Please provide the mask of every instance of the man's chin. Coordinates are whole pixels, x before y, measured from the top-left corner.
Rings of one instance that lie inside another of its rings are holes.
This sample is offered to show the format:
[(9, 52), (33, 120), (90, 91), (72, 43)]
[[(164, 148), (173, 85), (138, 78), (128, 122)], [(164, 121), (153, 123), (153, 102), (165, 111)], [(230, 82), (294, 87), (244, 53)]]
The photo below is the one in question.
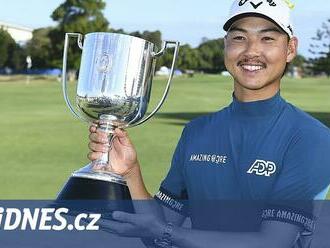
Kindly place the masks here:
[(238, 84), (243, 88), (249, 90), (258, 90), (262, 89), (266, 86), (268, 85), (266, 83), (262, 83), (256, 82), (258, 83), (252, 82), (254, 83), (250, 82), (239, 82)]
[(252, 90), (257, 91), (262, 89), (266, 86), (255, 85), (257, 86), (246, 86), (245, 88), (249, 90)]
[(249, 81), (245, 81), (241, 80), (243, 81), (236, 81), (237, 85), (236, 88), (238, 85), (241, 89), (242, 90), (257, 91), (271, 89), (276, 89), (278, 84), (278, 82), (276, 81), (256, 81), (258, 82), (252, 81), (254, 82)]

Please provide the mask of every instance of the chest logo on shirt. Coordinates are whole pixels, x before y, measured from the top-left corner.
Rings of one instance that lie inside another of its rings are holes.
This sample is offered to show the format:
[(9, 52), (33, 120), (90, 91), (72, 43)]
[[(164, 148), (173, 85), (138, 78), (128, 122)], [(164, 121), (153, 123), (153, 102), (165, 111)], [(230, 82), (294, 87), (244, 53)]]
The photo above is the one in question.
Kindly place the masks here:
[(226, 155), (210, 154), (191, 154), (189, 161), (196, 162), (207, 162), (217, 164), (226, 164), (227, 160), (227, 156)]
[(255, 174), (259, 176), (264, 176), (268, 177), (275, 173), (276, 171), (276, 166), (274, 162), (270, 161), (266, 161), (257, 159), (252, 165), (247, 172), (249, 174)]

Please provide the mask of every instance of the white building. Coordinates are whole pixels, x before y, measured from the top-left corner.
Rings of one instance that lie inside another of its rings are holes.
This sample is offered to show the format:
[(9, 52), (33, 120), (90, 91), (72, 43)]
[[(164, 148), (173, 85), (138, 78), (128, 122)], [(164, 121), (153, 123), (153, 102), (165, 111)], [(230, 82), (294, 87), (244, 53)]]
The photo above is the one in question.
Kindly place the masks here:
[(31, 39), (32, 39), (32, 33), (33, 29), (26, 27), (14, 24), (8, 23), (1, 21), (0, 22), (0, 29), (2, 29), (8, 32), (16, 42), (16, 43), (23, 44), (24, 44)]

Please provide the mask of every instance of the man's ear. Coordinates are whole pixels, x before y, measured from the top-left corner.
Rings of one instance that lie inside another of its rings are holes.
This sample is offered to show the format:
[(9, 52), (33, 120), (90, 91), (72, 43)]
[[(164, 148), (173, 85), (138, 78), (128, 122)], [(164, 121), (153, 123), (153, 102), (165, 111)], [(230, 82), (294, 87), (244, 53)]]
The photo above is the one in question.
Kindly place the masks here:
[(292, 37), (289, 41), (288, 43), (287, 58), (287, 63), (293, 62), (291, 61), (296, 57), (297, 53), (298, 43), (298, 39), (296, 37)]

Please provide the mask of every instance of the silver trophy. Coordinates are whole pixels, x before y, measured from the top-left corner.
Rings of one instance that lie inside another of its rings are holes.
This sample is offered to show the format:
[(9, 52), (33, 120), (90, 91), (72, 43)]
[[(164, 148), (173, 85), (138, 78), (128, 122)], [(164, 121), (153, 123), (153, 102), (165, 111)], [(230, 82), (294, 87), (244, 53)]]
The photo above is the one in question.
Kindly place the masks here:
[[(98, 32), (85, 35), (83, 43), (83, 35), (78, 33), (66, 33), (64, 47), (62, 80), (63, 94), (67, 105), (74, 116), (86, 122), (99, 121), (99, 129), (108, 134), (109, 138), (109, 146), (111, 146), (113, 132), (116, 127), (125, 128), (136, 126), (145, 122), (149, 119), (160, 109), (166, 98), (171, 84), (179, 47), (179, 42), (173, 41), (163, 41), (162, 48), (158, 51), (153, 43), (140, 38), (122, 34)], [(108, 153), (104, 153), (101, 159), (93, 162), (74, 172), (58, 195), (58, 200), (86, 199), (115, 200), (130, 199), (130, 195), (124, 179), (120, 175), (101, 169), (108, 165)], [(163, 95), (158, 104), (149, 115), (145, 116), (149, 101), (156, 59), (163, 55), (169, 45), (174, 45), (174, 55), (168, 81)], [(67, 55), (70, 37), (75, 37), (79, 46), (82, 50), (82, 55), (76, 97), (76, 108), (71, 103), (68, 95), (67, 72)]]

